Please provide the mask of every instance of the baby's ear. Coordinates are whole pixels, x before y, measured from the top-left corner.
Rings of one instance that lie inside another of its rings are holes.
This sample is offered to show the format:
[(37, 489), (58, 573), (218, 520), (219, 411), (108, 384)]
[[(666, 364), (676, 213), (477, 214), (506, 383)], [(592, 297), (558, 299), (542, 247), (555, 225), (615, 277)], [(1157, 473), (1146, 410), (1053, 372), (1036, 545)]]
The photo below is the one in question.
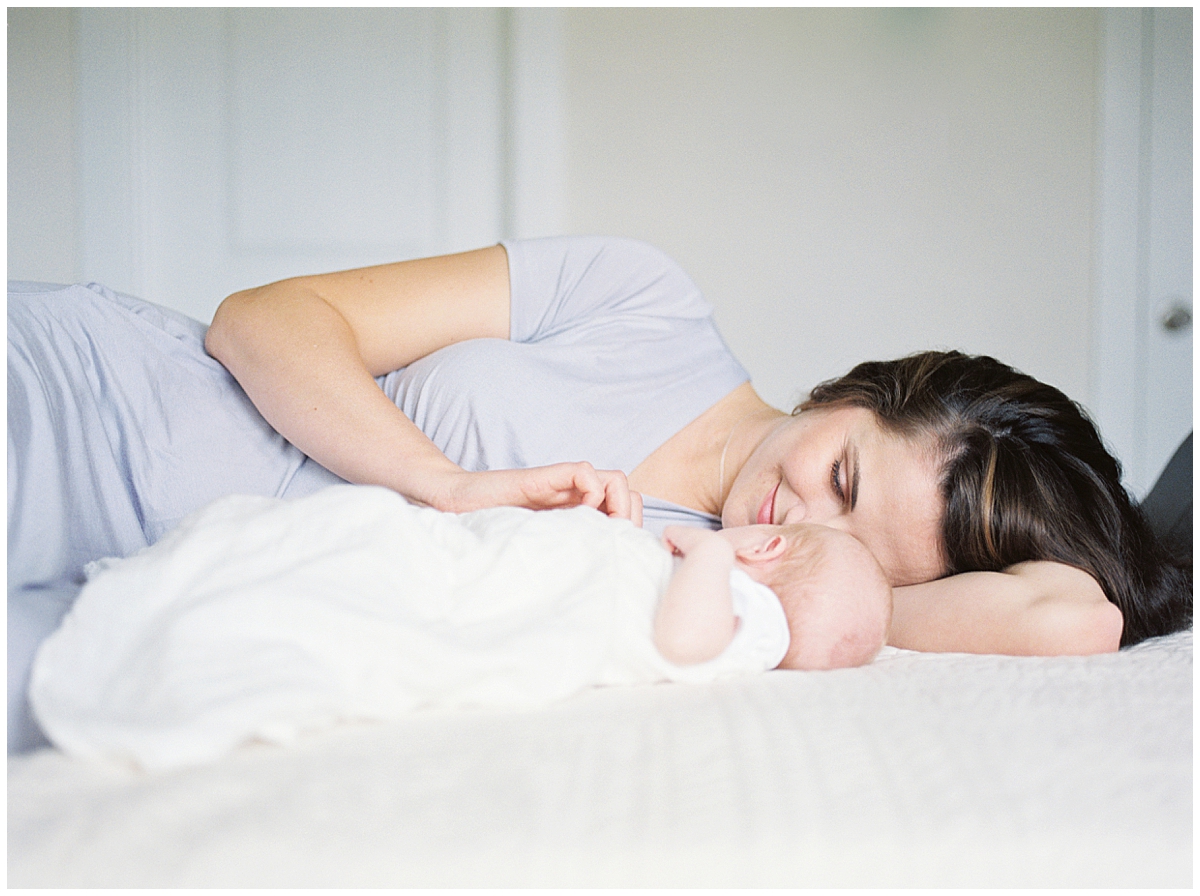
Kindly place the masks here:
[(750, 563), (766, 563), (778, 559), (787, 551), (787, 537), (780, 533), (766, 535), (761, 539), (750, 545), (743, 546), (736, 551), (737, 558), (743, 562)]

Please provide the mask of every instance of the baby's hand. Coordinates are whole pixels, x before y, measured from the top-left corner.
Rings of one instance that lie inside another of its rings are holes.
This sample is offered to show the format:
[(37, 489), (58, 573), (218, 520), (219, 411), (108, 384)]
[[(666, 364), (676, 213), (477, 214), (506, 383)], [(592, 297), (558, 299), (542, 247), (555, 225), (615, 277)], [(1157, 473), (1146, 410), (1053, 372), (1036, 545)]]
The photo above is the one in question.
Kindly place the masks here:
[(673, 525), (665, 527), (662, 538), (663, 543), (674, 555), (686, 556), (700, 544), (707, 540), (719, 537), (715, 531), (695, 527)]

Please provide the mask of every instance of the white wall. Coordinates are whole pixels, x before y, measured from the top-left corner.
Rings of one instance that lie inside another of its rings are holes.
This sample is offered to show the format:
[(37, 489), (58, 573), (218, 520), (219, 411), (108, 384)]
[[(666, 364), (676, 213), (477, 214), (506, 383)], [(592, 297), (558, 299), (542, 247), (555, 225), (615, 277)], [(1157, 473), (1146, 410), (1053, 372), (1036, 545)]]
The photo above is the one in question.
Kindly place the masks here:
[(72, 281), (80, 277), (78, 261), (74, 126), (74, 38), (71, 9), (8, 9), (8, 19), (8, 143), (8, 229), (7, 248), (9, 277), (52, 282)]
[(819, 380), (842, 372), (857, 361), (939, 346), (993, 354), (1087, 402), (1098, 20), (1093, 10), (627, 10), (571, 10), (567, 28), (568, 221), (574, 232), (613, 232), (649, 239), (677, 257), (714, 303), (723, 332), (767, 400), (786, 407)]

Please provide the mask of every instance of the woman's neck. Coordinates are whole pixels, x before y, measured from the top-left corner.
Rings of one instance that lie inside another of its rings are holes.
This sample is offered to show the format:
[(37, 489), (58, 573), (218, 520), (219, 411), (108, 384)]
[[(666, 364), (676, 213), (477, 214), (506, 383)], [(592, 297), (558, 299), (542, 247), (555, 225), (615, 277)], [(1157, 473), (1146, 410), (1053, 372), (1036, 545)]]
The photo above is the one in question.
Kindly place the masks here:
[(630, 487), (645, 494), (718, 516), (732, 482), (751, 453), (786, 414), (764, 402), (747, 382), (732, 391), (657, 449), (633, 471), (629, 478)]
[(742, 403), (742, 413), (730, 427), (718, 463), (718, 476), (714, 504), (719, 516), (734, 481), (748, 459), (768, 435), (775, 430), (788, 415), (764, 402), (757, 394), (750, 390), (748, 399)]

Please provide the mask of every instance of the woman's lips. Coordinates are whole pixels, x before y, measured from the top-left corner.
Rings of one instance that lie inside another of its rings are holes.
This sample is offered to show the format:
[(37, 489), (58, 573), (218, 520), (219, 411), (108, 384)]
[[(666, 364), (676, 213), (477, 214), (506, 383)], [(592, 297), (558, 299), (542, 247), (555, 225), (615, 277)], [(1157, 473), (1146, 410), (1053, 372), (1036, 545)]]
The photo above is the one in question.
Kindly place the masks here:
[(775, 499), (780, 484), (778, 482), (773, 489), (768, 493), (759, 509), (756, 522), (759, 524), (769, 524), (773, 523)]

